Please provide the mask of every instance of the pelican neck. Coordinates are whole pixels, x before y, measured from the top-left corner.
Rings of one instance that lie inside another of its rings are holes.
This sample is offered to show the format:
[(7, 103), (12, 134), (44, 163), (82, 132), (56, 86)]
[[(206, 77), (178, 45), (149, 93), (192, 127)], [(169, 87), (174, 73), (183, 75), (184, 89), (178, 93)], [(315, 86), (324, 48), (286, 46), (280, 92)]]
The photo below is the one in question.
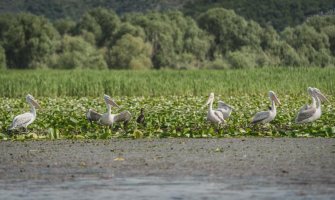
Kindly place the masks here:
[(29, 101), (30, 108), (30, 112), (35, 116), (36, 116), (36, 110), (32, 103), (30, 102)]

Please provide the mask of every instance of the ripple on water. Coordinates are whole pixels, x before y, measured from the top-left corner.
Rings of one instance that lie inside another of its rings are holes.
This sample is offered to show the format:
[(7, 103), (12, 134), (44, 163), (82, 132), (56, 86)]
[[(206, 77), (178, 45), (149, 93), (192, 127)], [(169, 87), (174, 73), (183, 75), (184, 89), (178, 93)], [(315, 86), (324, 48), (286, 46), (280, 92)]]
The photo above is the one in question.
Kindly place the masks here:
[(319, 198), (326, 199), (331, 199), (331, 197), (324, 194), (316, 194), (312, 195), (302, 194), (298, 189), (290, 189), (281, 185), (277, 185), (265, 184), (262, 180), (244, 182), (246, 180), (233, 180), (217, 181), (207, 180), (203, 178), (188, 178), (178, 179), (155, 177), (141, 177), (139, 178), (120, 178), (102, 179), (94, 178), (76, 179), (68, 181), (52, 183), (44, 181), (15, 181), (8, 183), (0, 182), (0, 189), (1, 199), (9, 199), (13, 200), (20, 199), (30, 200), (51, 199), (120, 199), (132, 200), (133, 199), (169, 199), (173, 200), (192, 199), (229, 199), (233, 200), (242, 199), (311, 199)]

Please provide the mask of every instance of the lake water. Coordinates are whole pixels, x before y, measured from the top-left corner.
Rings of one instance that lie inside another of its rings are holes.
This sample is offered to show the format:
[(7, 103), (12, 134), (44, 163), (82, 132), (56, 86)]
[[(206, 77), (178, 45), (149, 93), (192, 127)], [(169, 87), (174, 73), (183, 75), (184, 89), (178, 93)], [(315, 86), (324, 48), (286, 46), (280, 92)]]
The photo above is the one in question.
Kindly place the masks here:
[(313, 193), (306, 191), (301, 191), (295, 188), (291, 189), (283, 185), (272, 185), (260, 180), (235, 180), (214, 181), (199, 177), (185, 178), (175, 179), (171, 178), (151, 177), (142, 177), (138, 178), (114, 178), (104, 179), (94, 178), (76, 179), (64, 181), (55, 181), (51, 182), (43, 180), (0, 182), (0, 199), (12, 200), (21, 199), (31, 200), (58, 199), (79, 199), (83, 200), (88, 199), (123, 199), (130, 200), (137, 199), (141, 200), (154, 199), (167, 199), (172, 200), (195, 199), (203, 200), (210, 199), (228, 199), (232, 200), (247, 199), (332, 199), (332, 195)]

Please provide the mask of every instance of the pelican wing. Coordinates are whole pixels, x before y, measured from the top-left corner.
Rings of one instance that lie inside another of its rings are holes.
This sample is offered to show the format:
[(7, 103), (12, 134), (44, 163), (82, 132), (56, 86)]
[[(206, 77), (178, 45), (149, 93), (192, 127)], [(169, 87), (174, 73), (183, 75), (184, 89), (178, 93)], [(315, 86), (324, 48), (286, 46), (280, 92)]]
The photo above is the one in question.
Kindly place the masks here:
[(224, 122), (225, 121), (223, 115), (223, 113), (219, 111), (215, 111), (214, 113), (216, 116), (217, 117), (218, 117), (221, 122)]
[(99, 121), (101, 119), (102, 115), (103, 114), (101, 114), (96, 111), (92, 109), (89, 109), (86, 114), (87, 119), (90, 121)]
[(297, 116), (296, 121), (298, 123), (302, 122), (302, 121), (307, 119), (313, 116), (315, 113), (317, 109), (312, 107), (308, 108), (310, 109), (300, 111)]
[(27, 112), (27, 113), (22, 114), (17, 116), (14, 118), (12, 123), (10, 127), (9, 126), (9, 130), (10, 130), (20, 127), (24, 127), (32, 120), (33, 120), (34, 117), (32, 113)]
[(255, 124), (260, 122), (268, 118), (269, 116), (270, 118), (270, 112), (268, 111), (264, 111), (256, 113), (254, 117), (253, 118), (251, 123)]
[(307, 104), (303, 106), (299, 109), (299, 112), (302, 112), (311, 108), (312, 106)]
[(124, 111), (120, 113), (115, 115), (114, 120), (116, 122), (129, 122), (131, 120), (131, 116), (132, 117), (130, 112), (128, 111)]
[(222, 101), (218, 101), (218, 109), (223, 109), (221, 108), (228, 110), (226, 109), (231, 109), (229, 110), (233, 109), (233, 107), (227, 104)]

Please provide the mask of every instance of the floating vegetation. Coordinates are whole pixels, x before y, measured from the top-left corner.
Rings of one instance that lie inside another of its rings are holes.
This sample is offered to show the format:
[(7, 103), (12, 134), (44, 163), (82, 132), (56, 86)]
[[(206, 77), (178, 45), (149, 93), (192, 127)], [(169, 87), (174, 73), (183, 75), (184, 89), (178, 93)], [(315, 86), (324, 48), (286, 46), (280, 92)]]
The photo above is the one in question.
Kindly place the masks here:
[[(43, 97), (37, 97), (42, 108), (37, 111), (37, 118), (34, 123), (29, 126), (28, 134), (19, 130), (8, 135), (7, 129), (14, 117), (15, 116), (29, 110), (29, 106), (25, 103), (24, 98), (0, 98), (0, 139), (5, 140), (14, 139), (14, 140), (37, 139), (99, 139), (122, 138), (166, 138), (171, 137), (210, 138), (252, 136), (291, 137), (335, 137), (335, 121), (334, 98), (328, 96), (331, 103), (324, 103), (322, 107), (323, 114), (320, 119), (313, 123), (307, 124), (295, 124), (294, 119), (299, 108), (303, 105), (307, 103), (308, 95), (297, 96), (287, 95), (280, 93), (277, 94), (281, 101), (282, 105), (277, 108), (277, 115), (274, 121), (267, 125), (251, 125), (250, 122), (252, 116), (259, 110), (266, 109), (269, 105), (267, 94), (262, 94), (255, 93), (250, 95), (234, 96), (227, 96), (217, 95), (215, 101), (222, 100), (232, 105), (235, 109), (230, 117), (225, 124), (219, 126), (206, 121), (207, 108), (201, 108), (207, 99), (207, 96), (172, 96), (150, 97), (113, 97), (120, 106), (120, 108), (113, 108), (111, 113), (118, 113), (128, 109), (132, 114), (133, 118), (127, 126), (123, 128), (123, 124), (115, 124), (113, 128), (102, 126), (96, 123), (91, 124), (87, 121), (85, 113), (90, 108), (94, 108), (101, 113), (106, 112), (105, 105), (102, 98), (85, 98), (63, 97), (59, 98)], [(141, 125), (136, 122), (136, 117), (140, 114), (141, 108), (145, 108), (145, 126)]]

